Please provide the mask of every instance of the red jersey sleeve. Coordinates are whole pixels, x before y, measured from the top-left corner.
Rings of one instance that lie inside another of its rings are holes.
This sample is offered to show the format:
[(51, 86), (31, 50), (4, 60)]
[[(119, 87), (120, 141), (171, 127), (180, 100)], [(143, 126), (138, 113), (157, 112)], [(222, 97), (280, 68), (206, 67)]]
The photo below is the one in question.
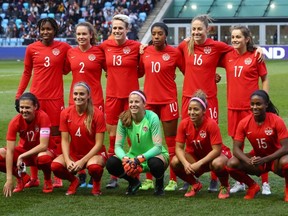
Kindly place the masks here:
[(178, 127), (177, 132), (176, 139), (175, 137), (176, 142), (183, 143), (185, 143), (186, 139), (186, 131), (185, 129), (187, 120), (183, 119), (183, 121), (182, 119)]
[(19, 122), (18, 120), (20, 116), (21, 118), (21, 114), (16, 115), (9, 123), (8, 128), (8, 129), (6, 137), (6, 140), (12, 141), (16, 141), (17, 135), (17, 133), (19, 129)]
[(94, 122), (96, 130), (94, 131), (97, 133), (104, 133), (106, 130), (106, 125), (104, 115), (104, 113), (97, 108), (95, 106), (94, 111)]

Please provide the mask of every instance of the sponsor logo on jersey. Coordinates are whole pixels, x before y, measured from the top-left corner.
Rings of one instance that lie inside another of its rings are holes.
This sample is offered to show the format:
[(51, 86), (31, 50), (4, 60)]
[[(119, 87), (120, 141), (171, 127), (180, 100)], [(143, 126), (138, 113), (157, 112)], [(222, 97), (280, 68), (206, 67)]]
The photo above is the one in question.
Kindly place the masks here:
[(129, 54), (131, 51), (130, 47), (127, 46), (123, 48), (123, 53), (125, 54)]
[(206, 132), (207, 131), (201, 130), (199, 134), (201, 138), (204, 138), (202, 139), (206, 138), (207, 135)]
[(55, 47), (52, 51), (53, 55), (58, 56), (60, 54), (60, 50), (56, 48)]
[(145, 132), (149, 131), (148, 130), (148, 127), (145, 126), (141, 129)]
[(96, 58), (97, 57), (93, 54), (90, 54), (88, 57), (88, 58), (90, 61), (94, 61)]
[(208, 47), (204, 47), (204, 53), (206, 54), (210, 54), (212, 50), (210, 46), (206, 46)]
[(250, 65), (252, 63), (252, 59), (250, 58), (246, 58), (244, 61), (244, 62), (246, 65)]
[(273, 129), (268, 127), (268, 129), (267, 127), (264, 131), (267, 136), (269, 136), (273, 134)]
[(168, 61), (170, 59), (170, 55), (167, 53), (166, 53), (162, 55), (162, 59), (165, 61)]

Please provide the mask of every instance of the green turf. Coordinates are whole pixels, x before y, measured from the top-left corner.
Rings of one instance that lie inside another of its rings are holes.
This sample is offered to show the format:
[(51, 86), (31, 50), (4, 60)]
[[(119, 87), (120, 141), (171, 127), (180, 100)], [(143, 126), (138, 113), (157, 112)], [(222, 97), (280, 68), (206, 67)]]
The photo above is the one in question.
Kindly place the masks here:
[[(103, 177), (102, 191), (103, 195), (100, 197), (93, 197), (90, 193), (90, 189), (86, 189), (79, 188), (78, 193), (74, 196), (68, 197), (64, 196), (68, 183), (64, 181), (64, 188), (57, 189), (51, 194), (41, 194), (41, 187), (28, 189), (21, 193), (15, 194), (10, 198), (5, 198), (0, 194), (0, 215), (7, 215), (105, 215), (201, 215), (254, 215), (258, 214), (265, 215), (287, 215), (288, 209), (288, 204), (284, 203), (283, 198), (284, 180), (271, 173), (269, 177), (272, 188), (272, 195), (268, 196), (258, 195), (256, 199), (249, 201), (243, 200), (244, 193), (234, 194), (227, 200), (217, 200), (217, 194), (209, 194), (206, 189), (208, 188), (209, 178), (208, 173), (201, 177), (201, 181), (204, 185), (202, 191), (195, 197), (191, 199), (184, 198), (183, 192), (167, 192), (165, 196), (161, 197), (153, 197), (153, 191), (139, 191), (135, 196), (127, 197), (124, 194), (127, 184), (125, 181), (120, 180), (120, 188), (113, 190), (109, 190), (105, 189), (105, 185), (109, 178), (107, 171), (105, 171)], [(7, 128), (9, 121), (16, 113), (14, 106), (14, 99), (16, 91), (23, 68), (23, 62), (15, 61), (0, 61), (0, 146), (5, 146), (5, 139)], [(266, 63), (269, 71), (270, 89), (270, 95), (273, 102), (280, 109), (280, 114), (288, 124), (288, 110), (287, 97), (288, 99), (287, 82), (288, 68), (287, 61), (271, 61)], [(231, 147), (231, 139), (227, 134), (226, 101), (226, 82), (224, 69), (216, 70), (222, 75), (222, 79), (218, 86), (218, 92), (220, 112), (220, 122), (219, 124), (225, 144)], [(65, 77), (65, 98), (67, 103), (69, 87), (71, 80), (71, 74)], [(179, 97), (181, 94), (183, 77), (181, 73), (177, 73), (176, 79), (179, 91)], [(1, 193), (5, 180), (5, 174), (0, 173), (0, 183)], [(165, 183), (169, 181), (168, 176), (165, 176)], [(105, 78), (103, 78), (103, 85), (105, 91)], [(107, 133), (106, 135), (105, 144), (108, 144)], [(182, 183), (180, 179), (178, 182), (181, 187)], [(40, 171), (38, 176), (43, 177)], [(142, 85), (143, 79), (140, 80)], [(258, 182), (259, 178), (255, 177)]]

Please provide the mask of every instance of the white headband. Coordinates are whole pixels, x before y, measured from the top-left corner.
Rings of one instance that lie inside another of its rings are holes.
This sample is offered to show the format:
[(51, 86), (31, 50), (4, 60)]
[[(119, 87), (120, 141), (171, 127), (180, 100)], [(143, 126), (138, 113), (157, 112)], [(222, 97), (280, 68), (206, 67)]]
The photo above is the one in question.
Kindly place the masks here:
[(204, 107), (205, 111), (207, 107), (206, 106), (205, 102), (203, 100), (198, 97), (193, 97), (190, 99), (190, 103), (192, 100), (195, 100), (201, 103), (201, 105)]
[(136, 91), (132, 91), (129, 95), (129, 97), (133, 94), (137, 94), (138, 95), (142, 98), (145, 103), (146, 103), (146, 99), (144, 95), (140, 92)]

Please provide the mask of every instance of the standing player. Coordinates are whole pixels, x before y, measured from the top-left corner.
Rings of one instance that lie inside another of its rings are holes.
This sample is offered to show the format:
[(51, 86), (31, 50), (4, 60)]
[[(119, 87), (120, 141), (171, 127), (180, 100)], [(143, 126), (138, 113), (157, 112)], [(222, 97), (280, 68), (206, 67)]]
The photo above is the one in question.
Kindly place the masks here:
[[(233, 139), (235, 135), (237, 126), (240, 120), (251, 114), (250, 103), (250, 96), (254, 91), (259, 89), (259, 78), (261, 79), (262, 85), (262, 89), (268, 92), (269, 90), (269, 85), (266, 66), (264, 62), (258, 62), (255, 56), (256, 51), (254, 48), (254, 44), (250, 30), (245, 26), (235, 26), (231, 28), (231, 43), (235, 50), (226, 54), (220, 62), (222, 66), (226, 68), (227, 84), (228, 122), (228, 133)], [(268, 181), (268, 174), (262, 174), (262, 194), (271, 194), (270, 187)], [(243, 183), (236, 182), (229, 192), (233, 193), (245, 190), (245, 184)]]
[[(130, 92), (135, 89), (139, 89), (138, 77), (142, 77), (138, 72), (139, 50), (141, 44), (139, 42), (127, 39), (127, 34), (129, 27), (129, 17), (125, 15), (120, 14), (113, 16), (112, 23), (112, 31), (113, 39), (104, 41), (99, 47), (104, 51), (106, 60), (107, 70), (106, 100), (105, 105), (105, 109), (107, 128), (109, 135), (109, 141), (110, 143), (108, 151), (108, 157), (113, 156), (114, 154), (116, 131), (119, 114), (128, 108), (128, 97)], [(106, 187), (109, 188), (114, 188), (118, 187), (117, 178), (112, 177)]]
[[(129, 109), (121, 113), (117, 127), (115, 150), (116, 155), (109, 158), (106, 166), (109, 173), (118, 177), (123, 178), (129, 182), (129, 185), (126, 192), (127, 195), (135, 194), (141, 185), (138, 177), (141, 172), (150, 172), (156, 179), (156, 186), (154, 195), (159, 196), (164, 195), (164, 173), (169, 163), (169, 155), (166, 149), (162, 144), (161, 125), (158, 117), (154, 112), (145, 109), (146, 101), (146, 97), (142, 91), (138, 90), (139, 91), (132, 91), (129, 96)], [(131, 141), (131, 145), (127, 153), (124, 151), (124, 144), (127, 136)]]
[[(8, 197), (12, 195), (12, 191), (17, 192), (23, 191), (25, 184), (31, 180), (28, 174), (23, 170), (25, 166), (36, 166), (44, 172), (44, 178), (43, 193), (50, 193), (53, 191), (53, 187), (51, 177), (51, 170), (50, 166), (52, 161), (55, 156), (53, 152), (53, 143), (49, 143), (51, 122), (48, 116), (43, 110), (39, 110), (40, 105), (36, 97), (31, 93), (24, 93), (19, 99), (19, 108), (20, 114), (16, 115), (9, 123), (7, 135), (7, 146), (0, 149), (0, 172), (6, 172), (6, 182), (3, 189), (4, 196)], [(13, 191), (13, 181), (12, 174), (17, 178), (17, 185)], [(17, 133), (19, 133), (19, 142), (17, 147), (16, 144)]]
[[(58, 32), (58, 24), (53, 18), (45, 18), (38, 21), (37, 25), (41, 40), (35, 42), (27, 47), (24, 62), (24, 71), (16, 95), (16, 109), (18, 109), (18, 99), (25, 90), (30, 80), (33, 70), (33, 75), (30, 90), (38, 99), (41, 106), (41, 109), (47, 113), (51, 121), (52, 126), (51, 129), (51, 141), (56, 143), (58, 148), (57, 152), (60, 153), (61, 149), (60, 145), (61, 139), (59, 129), (60, 112), (64, 107), (63, 82), (63, 77), (66, 55), (70, 47), (67, 43), (56, 41), (54, 39)], [(38, 170), (35, 168), (31, 168), (31, 180), (25, 187), (39, 186), (38, 174)], [(54, 179), (53, 187), (62, 187), (62, 182), (58, 179)]]
[[(288, 133), (284, 121), (278, 116), (278, 112), (270, 100), (268, 94), (263, 90), (258, 90), (251, 94), (250, 103), (252, 113), (240, 121), (238, 125), (234, 139), (233, 148), (233, 157), (228, 162), (228, 169), (231, 176), (238, 181), (244, 182), (248, 187), (248, 189), (244, 199), (254, 199), (255, 195), (260, 191), (260, 187), (248, 174), (260, 176), (262, 174), (271, 171), (280, 176), (285, 178), (285, 195), (284, 199), (287, 203), (288, 201)], [(247, 138), (251, 144), (254, 151), (246, 154), (243, 151), (245, 137)]]
[[(102, 111), (104, 111), (104, 103), (102, 87), (101, 82), (102, 68), (105, 68), (105, 64), (104, 55), (103, 51), (96, 45), (96, 35), (95, 30), (92, 24), (88, 22), (81, 22), (76, 27), (76, 39), (78, 43), (78, 46), (69, 50), (67, 54), (67, 67), (71, 69), (72, 73), (72, 81), (70, 90), (69, 105), (74, 105), (73, 96), (73, 88), (76, 82), (82, 81), (88, 84), (91, 88), (91, 94), (93, 105)], [(79, 174), (79, 177), (81, 181), (81, 187), (86, 187), (86, 174), (84, 169), (84, 172)], [(89, 181), (88, 187), (92, 187), (91, 181)]]
[(75, 194), (80, 183), (79, 179), (74, 175), (78, 172), (86, 168), (87, 168), (90, 175), (93, 179), (93, 187), (91, 193), (96, 196), (101, 195), (101, 186), (100, 182), (107, 157), (105, 147), (103, 144), (104, 140), (104, 134), (106, 129), (104, 115), (99, 109), (93, 106), (90, 87), (85, 82), (79, 82), (74, 85), (73, 94), (74, 105), (70, 106), (61, 112), (60, 130), (62, 139), (61, 143), (63, 154), (54, 159), (51, 165), (52, 170), (57, 177), (68, 180), (71, 183), (65, 195), (71, 195)]
[(176, 156), (172, 159), (171, 164), (176, 174), (182, 179), (191, 185), (185, 194), (185, 197), (191, 197), (196, 195), (202, 187), (201, 183), (197, 181), (195, 177), (200, 177), (205, 172), (213, 170), (221, 183), (220, 191), (218, 197), (220, 199), (225, 199), (229, 197), (229, 177), (228, 172), (226, 169), (226, 164), (229, 158), (232, 156), (229, 148), (222, 143), (222, 139), (219, 127), (215, 121), (206, 115), (207, 107), (207, 103), (206, 96), (202, 90), (198, 90), (190, 100), (188, 107), (188, 117), (183, 119), (182, 120), (178, 128), (176, 140)]
[[(177, 126), (179, 114), (177, 98), (177, 87), (175, 81), (176, 74), (175, 72), (177, 66), (184, 74), (184, 66), (180, 52), (175, 48), (168, 45), (166, 40), (168, 33), (168, 29), (167, 25), (161, 22), (157, 22), (152, 25), (151, 30), (152, 40), (151, 45), (145, 48), (145, 52), (140, 59), (140, 70), (144, 70), (145, 74), (144, 91), (147, 96), (146, 109), (151, 110), (158, 115), (162, 122), (165, 138), (171, 160), (175, 153), (175, 139), (177, 130)], [(177, 187), (177, 179), (175, 174), (170, 167), (170, 179), (169, 183), (165, 188), (166, 191), (174, 191)], [(147, 178), (142, 185), (140, 189), (146, 190), (153, 187), (152, 176), (147, 176)]]

